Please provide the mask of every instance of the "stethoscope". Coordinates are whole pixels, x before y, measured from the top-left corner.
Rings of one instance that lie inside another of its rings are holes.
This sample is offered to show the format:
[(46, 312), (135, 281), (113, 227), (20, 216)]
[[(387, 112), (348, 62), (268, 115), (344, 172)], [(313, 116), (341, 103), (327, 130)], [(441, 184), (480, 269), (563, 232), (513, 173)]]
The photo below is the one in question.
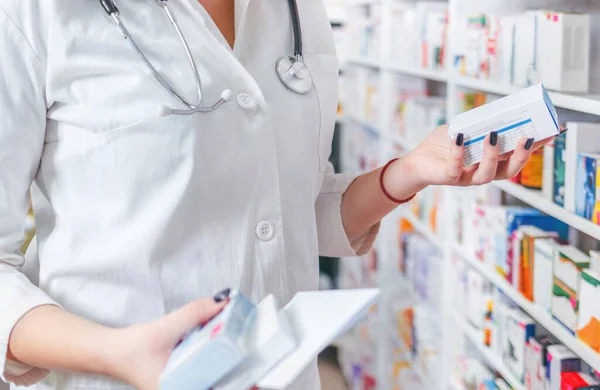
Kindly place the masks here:
[[(170, 113), (177, 115), (191, 115), (199, 112), (204, 113), (213, 111), (232, 99), (232, 91), (228, 89), (223, 91), (218, 101), (211, 106), (201, 107), (202, 97), (202, 85), (195, 60), (191, 52), (189, 45), (168, 5), (168, 0), (154, 0), (159, 7), (163, 9), (179, 37), (187, 56), (195, 77), (198, 100), (198, 104), (192, 104), (180, 95), (169, 82), (164, 79), (148, 59), (123, 23), (120, 17), (120, 12), (113, 0), (99, 0), (105, 11), (114, 21), (122, 37), (128, 41), (140, 57), (157, 82), (176, 99), (190, 109), (169, 109)], [(307, 94), (313, 89), (313, 80), (309, 70), (303, 59), (302, 36), (300, 22), (296, 0), (288, 0), (291, 15), (294, 43), (294, 56), (281, 56), (276, 63), (276, 72), (282, 84), (290, 90), (299, 94)]]

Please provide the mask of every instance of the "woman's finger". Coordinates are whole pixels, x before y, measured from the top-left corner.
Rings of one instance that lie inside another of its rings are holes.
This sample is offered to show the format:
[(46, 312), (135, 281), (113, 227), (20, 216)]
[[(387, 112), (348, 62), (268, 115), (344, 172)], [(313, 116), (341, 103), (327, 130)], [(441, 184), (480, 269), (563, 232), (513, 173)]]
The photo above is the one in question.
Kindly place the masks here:
[(493, 132), (488, 135), (484, 141), (484, 156), (473, 176), (471, 184), (479, 185), (491, 182), (496, 176), (499, 159), (499, 155), (498, 132)]
[(180, 309), (169, 314), (161, 319), (162, 323), (168, 331), (173, 337), (175, 342), (179, 340), (180, 337), (204, 324), (219, 314), (228, 303), (228, 299), (220, 300), (213, 298), (206, 298), (194, 301), (186, 305)]
[(446, 170), (448, 176), (451, 181), (455, 182), (459, 180), (463, 172), (464, 158), (464, 135), (460, 132), (455, 138), (452, 143), (450, 150), (450, 155), (447, 164)]
[(528, 161), (533, 151), (534, 141), (533, 137), (528, 139), (521, 139), (517, 144), (515, 151), (509, 160), (499, 163), (495, 180), (502, 180), (514, 177), (520, 172)]

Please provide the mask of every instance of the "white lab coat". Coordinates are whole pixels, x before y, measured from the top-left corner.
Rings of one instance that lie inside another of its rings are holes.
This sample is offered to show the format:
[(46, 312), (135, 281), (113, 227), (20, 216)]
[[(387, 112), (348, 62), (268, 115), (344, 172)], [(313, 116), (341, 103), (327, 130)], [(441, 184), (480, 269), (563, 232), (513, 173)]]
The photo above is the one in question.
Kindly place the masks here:
[[(6, 360), (7, 340), (16, 322), (28, 311), (42, 304), (58, 304), (70, 312), (115, 328), (158, 318), (197, 298), (209, 296), (226, 287), (239, 288), (256, 301), (271, 292), (284, 304), (298, 291), (318, 288), (318, 254), (338, 256), (364, 253), (372, 243), (378, 226), (351, 243), (344, 233), (340, 212), (341, 197), (354, 178), (333, 174), (329, 163), (337, 97), (338, 66), (328, 20), (321, 0), (298, 0), (304, 38), (305, 59), (314, 79), (315, 90), (307, 95), (292, 94), (279, 81), (273, 67), (278, 56), (292, 54), (292, 34), (287, 0), (236, 0), (237, 40), (233, 52), (197, 0), (172, 0), (171, 5), (189, 42), (202, 78), (205, 104), (215, 102), (225, 88), (233, 91), (234, 99), (213, 113), (190, 116), (161, 116), (161, 106), (182, 108), (152, 77), (95, 0), (0, 0), (0, 377), (22, 385), (38, 382), (34, 389), (119, 389), (128, 387), (102, 377), (54, 372), (50, 374), (40, 369), (20, 366)], [(175, 32), (153, 0), (119, 1), (123, 20), (154, 65), (189, 100), (195, 102), (195, 85), (188, 61)], [(22, 273), (24, 260), (19, 251), (31, 183), (38, 230), (39, 270), (30, 279)], [(319, 388), (316, 365), (310, 367), (294, 387), (303, 390)]]

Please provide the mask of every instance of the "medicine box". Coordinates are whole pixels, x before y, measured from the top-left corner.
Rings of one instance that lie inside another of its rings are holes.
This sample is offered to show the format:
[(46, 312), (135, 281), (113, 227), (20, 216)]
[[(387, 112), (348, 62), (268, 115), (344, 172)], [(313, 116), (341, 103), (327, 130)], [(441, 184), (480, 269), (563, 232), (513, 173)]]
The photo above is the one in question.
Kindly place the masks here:
[(550, 200), (553, 200), (554, 184), (554, 157), (555, 153), (554, 148), (554, 139), (549, 142), (543, 147), (543, 163), (542, 186), (542, 193), (544, 197)]
[(600, 383), (594, 378), (590, 375), (585, 373), (569, 372), (563, 372), (561, 375), (561, 390), (600, 390)]
[(467, 37), (466, 60), (466, 67), (465, 72), (467, 76), (477, 78), (487, 78), (487, 67), (485, 63), (487, 55), (487, 38), (486, 34), (487, 28), (487, 20), (486, 15), (483, 14), (479, 15), (474, 15), (467, 18)]
[(575, 333), (577, 328), (578, 305), (581, 275), (581, 271), (590, 267), (590, 258), (575, 247), (571, 246), (558, 246), (555, 251), (554, 256), (554, 275), (553, 282), (552, 313), (554, 317), (573, 333)]
[(586, 14), (581, 14), (545, 11), (538, 11), (537, 16), (537, 51), (540, 80), (548, 89), (572, 93), (584, 93), (588, 91), (590, 70), (590, 16)]
[(537, 27), (538, 11), (528, 11), (523, 14), (518, 16), (515, 28), (514, 55), (514, 84), (524, 87), (539, 83), (540, 79), (538, 67), (538, 52), (536, 43), (537, 41), (538, 28)]
[(566, 211), (570, 213), (575, 213), (575, 199), (579, 190), (576, 185), (578, 158), (578, 154), (595, 154), (600, 152), (600, 138), (598, 135), (600, 131), (600, 125), (596, 123), (567, 122), (567, 128), (570, 130), (565, 133), (566, 137), (566, 142), (563, 154), (565, 162), (565, 169), (564, 206)]
[(501, 20), (500, 46), (501, 52), (501, 72), (499, 82), (503, 84), (514, 84), (514, 51), (516, 28), (518, 17), (512, 16), (510, 17), (503, 17)]
[(547, 382), (547, 390), (561, 390), (561, 374), (564, 372), (578, 372), (582, 371), (583, 365), (581, 359), (571, 351), (564, 345), (556, 344), (558, 345), (552, 345), (547, 348), (548, 369)]
[(171, 355), (161, 377), (160, 386), (161, 390), (186, 390), (209, 389), (213, 387), (248, 356), (251, 343), (250, 333), (256, 319), (255, 306), (248, 299), (238, 292), (234, 292), (231, 296), (229, 304), (212, 320), (204, 326), (194, 331), (177, 346)]
[(507, 313), (506, 322), (507, 329), (505, 343), (502, 356), (509, 370), (522, 382), (524, 381), (525, 371), (525, 350), (530, 338), (535, 336), (536, 328), (535, 322), (532, 319), (519, 309), (512, 309)]
[(553, 282), (553, 265), (554, 253), (555, 247), (559, 244), (553, 239), (540, 239), (535, 241), (534, 246), (534, 300), (535, 304), (542, 308), (544, 312), (550, 314), (551, 310), (551, 306)]
[(442, 69), (444, 66), (444, 61), (446, 46), (446, 42), (448, 23), (448, 16), (447, 12), (430, 12), (427, 17), (426, 49), (425, 56), (427, 56), (424, 63), (425, 67), (432, 69)]
[(600, 196), (597, 200), (597, 171), (600, 166), (599, 161), (600, 155), (588, 154), (579, 154), (577, 162), (576, 187), (575, 196), (575, 210), (577, 215), (586, 219), (598, 221), (597, 213), (600, 213), (600, 207), (596, 206), (597, 201), (600, 201)]
[(577, 337), (597, 352), (600, 352), (600, 307), (597, 302), (600, 302), (600, 275), (593, 271), (589, 270), (584, 270), (581, 275), (581, 280), (579, 302), (579, 316), (577, 330)]
[(513, 273), (514, 277), (513, 284), (515, 287), (524, 297), (533, 302), (534, 286), (534, 248), (536, 240), (558, 238), (558, 233), (545, 231), (534, 226), (520, 226), (516, 233), (514, 244), (515, 249), (513, 267)]
[(566, 133), (565, 133), (553, 139), (554, 162), (553, 165), (553, 177), (552, 194), (554, 203), (563, 207), (565, 206), (565, 183), (566, 161)]
[(450, 120), (448, 132), (450, 138), (454, 139), (458, 134), (462, 133), (464, 137), (465, 156), (464, 165), (469, 166), (480, 162), (483, 156), (485, 138), (492, 132), (496, 130), (501, 154), (513, 151), (516, 147), (517, 142), (524, 138), (545, 139), (559, 134), (558, 117), (552, 101), (543, 85), (538, 84), (456, 116)]
[(526, 348), (526, 354), (525, 363), (526, 367), (525, 374), (525, 383), (528, 390), (545, 390), (546, 382), (547, 349), (549, 346), (559, 344), (558, 340), (552, 336), (548, 335), (549, 336), (541, 336), (530, 338), (529, 342)]
[(278, 363), (292, 352), (297, 346), (291, 319), (285, 312), (280, 312), (277, 302), (273, 295), (269, 295), (256, 306), (255, 313), (255, 323), (248, 336), (251, 340), (248, 357), (224, 377), (212, 390), (235, 390), (251, 388)]
[(487, 283), (483, 276), (473, 269), (469, 269), (467, 272), (467, 298), (468, 302), (467, 311), (467, 319), (476, 329), (482, 329), (483, 325), (483, 315), (485, 311), (484, 293), (488, 290)]
[(591, 263), (590, 264), (590, 270), (594, 271), (596, 273), (600, 274), (600, 251), (590, 250), (589, 253)]
[(501, 20), (498, 16), (487, 15), (487, 46), (486, 61), (488, 72), (488, 79), (496, 81), (500, 79), (502, 70), (501, 55), (501, 39), (502, 27)]

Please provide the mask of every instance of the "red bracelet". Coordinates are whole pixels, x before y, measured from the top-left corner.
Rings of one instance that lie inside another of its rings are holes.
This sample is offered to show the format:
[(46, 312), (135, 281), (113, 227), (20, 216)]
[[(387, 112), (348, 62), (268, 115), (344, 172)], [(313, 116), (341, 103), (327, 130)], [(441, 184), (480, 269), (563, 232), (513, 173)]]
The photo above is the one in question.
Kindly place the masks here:
[(384, 183), (384, 175), (387, 170), (391, 164), (392, 164), (398, 160), (398, 158), (396, 158), (391, 160), (384, 166), (380, 172), (379, 181), (381, 190), (386, 197), (391, 201), (397, 204), (403, 204), (408, 202), (413, 199), (416, 195), (416, 194), (412, 195), (412, 196), (404, 200), (399, 200), (393, 197), (389, 194), (385, 188)]

